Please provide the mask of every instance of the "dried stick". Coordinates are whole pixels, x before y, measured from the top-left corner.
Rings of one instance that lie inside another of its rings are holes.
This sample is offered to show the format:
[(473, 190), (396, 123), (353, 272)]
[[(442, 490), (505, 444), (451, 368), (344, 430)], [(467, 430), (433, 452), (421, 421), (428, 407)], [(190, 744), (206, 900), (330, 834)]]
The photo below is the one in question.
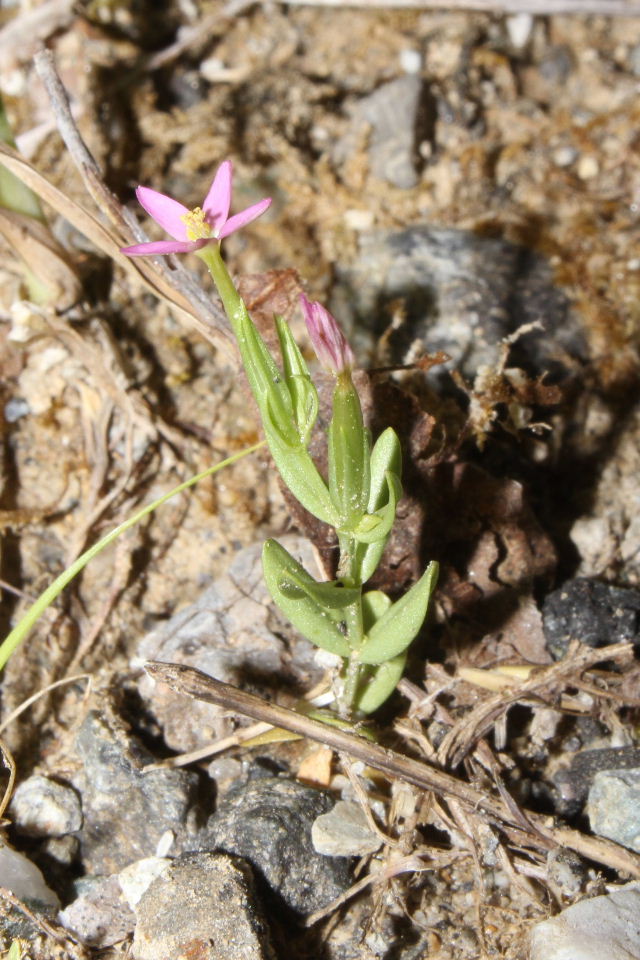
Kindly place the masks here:
[[(510, 14), (528, 14), (540, 16), (563, 14), (622, 16), (632, 17), (640, 15), (640, 3), (636, 0), (279, 0), (288, 5), (298, 5), (321, 6), (341, 9), (345, 7), (372, 10), (396, 9), (443, 10), (449, 12), (484, 12)], [(233, 15), (247, 4), (242, 0), (231, 1), (224, 10), (229, 15)]]
[(0, 60), (5, 63), (13, 61), (24, 62), (30, 59), (36, 45), (44, 41), (55, 32), (69, 25), (74, 17), (74, 0), (48, 0), (32, 9), (20, 12), (0, 29)]
[(523, 844), (545, 850), (561, 844), (588, 858), (640, 878), (640, 857), (612, 842), (585, 836), (576, 831), (549, 828), (542, 817), (527, 811), (526, 818), (531, 824), (530, 832), (523, 832), (521, 818), (515, 815), (504, 803), (440, 769), (407, 757), (358, 736), (320, 722), (283, 707), (269, 703), (185, 665), (153, 661), (145, 664), (145, 671), (155, 680), (164, 682), (177, 692), (286, 729), (361, 760), (389, 777), (403, 780), (423, 790), (454, 798), (476, 813), (484, 812), (510, 836), (517, 835)]
[[(67, 93), (58, 75), (52, 53), (48, 50), (40, 50), (34, 57), (35, 67), (45, 86), (56, 120), (59, 132), (97, 208), (106, 214), (124, 243), (144, 242), (148, 239), (131, 212), (118, 201), (105, 184), (99, 167), (83, 140), (73, 117)], [(204, 290), (190, 272), (174, 259), (170, 268), (164, 257), (155, 259), (152, 271), (159, 273), (170, 286), (174, 288), (199, 316), (216, 339), (221, 341), (229, 352), (231, 340), (227, 319), (217, 300)], [(135, 264), (142, 273), (150, 266)]]

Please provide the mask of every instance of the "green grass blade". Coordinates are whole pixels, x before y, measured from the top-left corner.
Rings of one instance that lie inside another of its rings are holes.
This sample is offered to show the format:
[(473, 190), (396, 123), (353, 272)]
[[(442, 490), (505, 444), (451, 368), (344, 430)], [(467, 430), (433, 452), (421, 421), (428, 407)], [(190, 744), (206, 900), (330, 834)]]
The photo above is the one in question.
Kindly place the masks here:
[(201, 480), (232, 464), (263, 446), (266, 441), (261, 441), (229, 457), (212, 467), (190, 478), (139, 511), (112, 530), (80, 556), (54, 580), (52, 584), (38, 597), (7, 636), (0, 646), (0, 670), (2, 670), (11, 655), (26, 637), (39, 618), (77, 574), (85, 567), (90, 560), (145, 517), (171, 498), (194, 485)]

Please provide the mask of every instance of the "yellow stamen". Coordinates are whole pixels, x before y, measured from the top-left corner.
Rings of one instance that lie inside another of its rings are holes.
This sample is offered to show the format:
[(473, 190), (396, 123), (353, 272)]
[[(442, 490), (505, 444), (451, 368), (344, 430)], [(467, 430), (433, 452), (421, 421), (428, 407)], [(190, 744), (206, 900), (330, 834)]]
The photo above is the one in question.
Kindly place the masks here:
[(182, 216), (181, 220), (185, 223), (187, 238), (190, 241), (196, 241), (202, 239), (209, 239), (212, 235), (212, 230), (210, 225), (206, 220), (206, 213), (200, 207), (196, 207), (188, 213)]

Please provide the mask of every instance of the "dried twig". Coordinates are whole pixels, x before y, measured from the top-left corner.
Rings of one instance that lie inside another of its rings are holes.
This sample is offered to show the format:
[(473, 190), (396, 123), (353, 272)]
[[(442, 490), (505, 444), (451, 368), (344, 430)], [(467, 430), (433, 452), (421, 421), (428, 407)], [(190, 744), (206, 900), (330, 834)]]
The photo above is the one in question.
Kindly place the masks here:
[(0, 825), (2, 825), (4, 813), (12, 796), (16, 775), (16, 767), (14, 759), (11, 753), (1, 739), (0, 741), (0, 752), (5, 766), (9, 772), (9, 779), (3, 796), (0, 802)]
[[(153, 679), (165, 682), (174, 690), (189, 696), (286, 729), (356, 758), (381, 771), (391, 779), (397, 778), (445, 798), (452, 797), (479, 815), (483, 814), (496, 823), (520, 848), (549, 849), (559, 844), (569, 847), (583, 856), (640, 879), (640, 857), (612, 842), (585, 836), (576, 831), (552, 829), (542, 817), (526, 810), (526, 819), (531, 825), (529, 830), (523, 829), (520, 816), (515, 816), (505, 803), (440, 769), (407, 757), (363, 738), (312, 719), (283, 707), (269, 703), (185, 665), (154, 661), (145, 664), (145, 670)], [(611, 647), (599, 655), (608, 657)]]
[(68, 25), (74, 16), (74, 0), (49, 0), (31, 9), (20, 12), (0, 30), (0, 61), (5, 63), (13, 61), (25, 62), (32, 57), (35, 47), (57, 31)]
[[(49, 50), (41, 50), (34, 57), (35, 67), (46, 88), (60, 133), (82, 177), (86, 187), (99, 210), (106, 214), (124, 242), (143, 242), (148, 239), (129, 210), (122, 206), (103, 181), (102, 174), (98, 165), (82, 139), (74, 119), (66, 91), (56, 70), (53, 56)], [(228, 348), (230, 341), (228, 325), (222, 309), (209, 293), (205, 292), (192, 275), (174, 258), (172, 268), (168, 265), (165, 258), (156, 258), (152, 271), (158, 274), (189, 303), (191, 312), (195, 311), (211, 328), (207, 335), (213, 334)], [(136, 268), (147, 274), (149, 264), (140, 266), (136, 263)]]
[(511, 686), (480, 703), (447, 733), (438, 750), (438, 757), (441, 763), (449, 763), (455, 767), (470, 750), (474, 742), (481, 738), (514, 703), (526, 701), (533, 696), (561, 690), (579, 678), (584, 670), (603, 660), (630, 660), (633, 656), (633, 645), (629, 643), (619, 643), (602, 650), (584, 646), (572, 651), (562, 660), (550, 666), (537, 670), (530, 680)]
[[(640, 12), (640, 3), (636, 0), (345, 0), (283, 0), (279, 1), (291, 5), (303, 5), (342, 8), (346, 7), (371, 10), (396, 9), (435, 10), (497, 13), (508, 14), (526, 13), (539, 16), (568, 14), (623, 16), (637, 16)], [(246, 0), (232, 0), (224, 11), (229, 15), (233, 15), (239, 10), (246, 6)]]

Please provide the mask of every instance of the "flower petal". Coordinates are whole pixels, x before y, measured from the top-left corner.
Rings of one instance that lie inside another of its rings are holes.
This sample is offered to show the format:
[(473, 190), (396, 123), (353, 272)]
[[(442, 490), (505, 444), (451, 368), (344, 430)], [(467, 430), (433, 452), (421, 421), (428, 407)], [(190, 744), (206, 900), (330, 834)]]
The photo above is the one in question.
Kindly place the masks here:
[(140, 186), (136, 189), (136, 195), (139, 202), (148, 214), (168, 233), (177, 240), (184, 242), (187, 238), (186, 226), (181, 218), (190, 212), (188, 208), (171, 198), (148, 187)]
[(191, 252), (200, 248), (204, 244), (199, 241), (175, 241), (161, 241), (138, 244), (122, 248), (120, 252), (129, 256), (139, 256), (166, 255), (174, 253), (184, 253)]
[(207, 216), (207, 221), (216, 233), (223, 227), (227, 220), (231, 201), (232, 165), (230, 161), (224, 161), (218, 169), (208, 193), (203, 203), (203, 208)]
[(271, 198), (266, 198), (228, 219), (218, 234), (219, 239), (222, 239), (254, 220), (265, 212), (272, 202)]

